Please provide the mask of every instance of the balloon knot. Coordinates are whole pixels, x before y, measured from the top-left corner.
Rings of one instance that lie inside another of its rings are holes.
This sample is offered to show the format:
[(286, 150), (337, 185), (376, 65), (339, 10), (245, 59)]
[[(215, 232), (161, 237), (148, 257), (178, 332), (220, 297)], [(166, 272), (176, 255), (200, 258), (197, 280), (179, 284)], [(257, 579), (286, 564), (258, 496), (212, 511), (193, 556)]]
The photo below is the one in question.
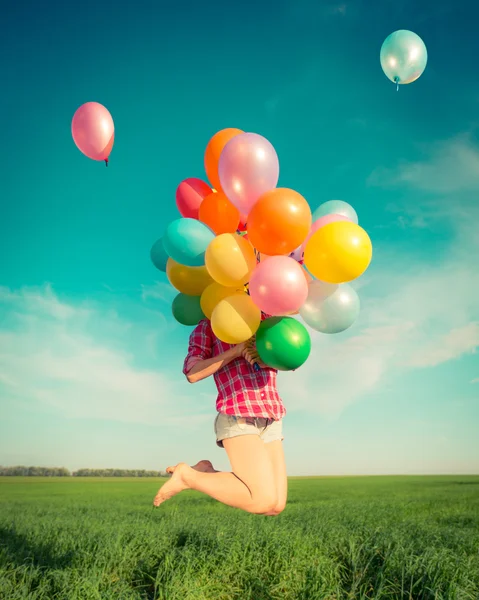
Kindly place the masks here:
[(106, 167), (108, 167), (108, 161), (109, 163), (108, 158), (106, 158), (104, 159)]

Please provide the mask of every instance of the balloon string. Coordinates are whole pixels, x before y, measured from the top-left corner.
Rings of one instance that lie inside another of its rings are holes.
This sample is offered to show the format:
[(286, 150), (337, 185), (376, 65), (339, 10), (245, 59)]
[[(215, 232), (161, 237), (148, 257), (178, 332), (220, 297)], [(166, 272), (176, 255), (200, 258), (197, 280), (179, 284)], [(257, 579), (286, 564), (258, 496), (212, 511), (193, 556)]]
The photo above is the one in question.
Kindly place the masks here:
[(108, 158), (104, 159), (105, 160), (105, 164), (107, 168), (108, 166)]
[(397, 76), (396, 75), (395, 80), (397, 88), (397, 93), (399, 90), (399, 77)]

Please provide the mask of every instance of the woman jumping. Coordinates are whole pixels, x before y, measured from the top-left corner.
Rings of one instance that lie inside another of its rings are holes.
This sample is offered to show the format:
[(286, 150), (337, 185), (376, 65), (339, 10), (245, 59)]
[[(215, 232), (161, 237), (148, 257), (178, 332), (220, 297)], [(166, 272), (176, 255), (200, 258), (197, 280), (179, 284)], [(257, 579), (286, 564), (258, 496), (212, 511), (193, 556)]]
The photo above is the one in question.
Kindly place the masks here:
[[(200, 491), (225, 504), (251, 513), (272, 516), (282, 513), (287, 499), (287, 481), (284, 454), (282, 444), (282, 419), (286, 412), (276, 387), (277, 371), (261, 363), (253, 340), (236, 345), (225, 344), (214, 335), (209, 319), (203, 319), (196, 327), (190, 336), (188, 352), (184, 362), (183, 372), (190, 383), (195, 383), (213, 375), (218, 392), (216, 403), (217, 414), (214, 425), (217, 445), (225, 449), (231, 464), (232, 472), (220, 472), (215, 470), (210, 461), (203, 460), (192, 467), (182, 462), (166, 470), (173, 475), (158, 491), (153, 504), (157, 506), (187, 488)], [(263, 368), (254, 369), (255, 363)]]

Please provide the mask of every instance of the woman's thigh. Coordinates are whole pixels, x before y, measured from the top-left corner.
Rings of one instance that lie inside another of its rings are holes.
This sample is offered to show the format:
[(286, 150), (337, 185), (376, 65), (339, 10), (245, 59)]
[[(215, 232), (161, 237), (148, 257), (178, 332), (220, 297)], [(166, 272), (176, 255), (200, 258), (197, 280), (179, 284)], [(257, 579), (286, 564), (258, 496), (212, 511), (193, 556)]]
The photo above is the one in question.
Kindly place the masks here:
[(285, 507), (287, 499), (287, 476), (284, 452), (282, 441), (278, 440), (273, 442), (265, 443), (264, 445), (268, 455), (272, 469), (275, 483), (275, 487), (277, 494), (277, 503), (274, 509), (278, 512), (281, 512)]
[(275, 475), (268, 447), (275, 443), (266, 444), (260, 439), (259, 435), (242, 435), (229, 438), (223, 440), (223, 444), (229, 458), (233, 473), (249, 488), (253, 500), (260, 499), (269, 504), (275, 505), (278, 498)]

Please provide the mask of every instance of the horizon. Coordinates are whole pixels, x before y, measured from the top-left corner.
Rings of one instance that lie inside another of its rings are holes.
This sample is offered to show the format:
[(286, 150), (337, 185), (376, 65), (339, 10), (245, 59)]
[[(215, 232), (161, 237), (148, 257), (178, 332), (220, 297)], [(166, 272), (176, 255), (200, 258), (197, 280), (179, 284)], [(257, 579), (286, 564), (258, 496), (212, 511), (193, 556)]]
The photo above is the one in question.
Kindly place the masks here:
[[(474, 477), (479, 477), (479, 473), (381, 473), (368, 473), (352, 474), (345, 473), (341, 474), (324, 474), (302, 475), (287, 475), (288, 479), (301, 478), (299, 479), (316, 478), (339, 478), (374, 477)], [(65, 469), (70, 472), (68, 476), (46, 475), (4, 475), (0, 474), (0, 478), (15, 477), (51, 477), (56, 477), (61, 478), (75, 476), (77, 472), (82, 470), (101, 471), (112, 471), (116, 470), (153, 472), (151, 470), (140, 468), (127, 469), (122, 467), (101, 467), (97, 468), (83, 467), (73, 469), (63, 466), (21, 465), (14, 465), (10, 466), (0, 465), (0, 469), (4, 468), (20, 468)], [(77, 477), (92, 478), (102, 477), (107, 478), (130, 478), (134, 479), (138, 477), (128, 475), (108, 475), (103, 476), (89, 475), (82, 475)], [(156, 477), (168, 477), (171, 475), (160, 469), (156, 471), (163, 474)], [(157, 476), (148, 475), (149, 479)]]
[[(279, 187), (290, 187), (304, 196), (313, 211), (327, 200), (340, 199), (352, 205), (373, 242), (373, 260), (366, 274), (352, 283), (361, 299), (361, 312), (353, 327), (335, 336), (311, 332), (312, 350), (307, 362), (294, 373), (278, 373), (278, 387), (285, 404), (284, 443), (288, 476), (478, 475), (479, 471), (479, 271), (477, 267), (479, 207), (479, 81), (471, 77), (479, 50), (474, 6), (465, 19), (461, 5), (448, 6), (427, 0), (419, 6), (412, 0), (369, 6), (357, 0), (298, 1), (229, 8), (215, 0), (206, 7), (189, 1), (179, 6), (85, 1), (75, 15), (67, 4), (48, 9), (30, 1), (5, 8), (2, 62), (5, 86), (0, 102), (4, 121), (4, 143), (0, 149), (3, 218), (0, 223), (0, 461), (4, 466), (51, 465), (60, 455), (71, 467), (161, 470), (172, 464), (210, 459), (217, 470), (229, 470), (226, 452), (216, 447), (213, 430), (216, 391), (211, 380), (189, 385), (181, 371), (191, 329), (175, 322), (170, 309), (176, 291), (150, 261), (150, 248), (179, 214), (175, 202), (176, 187), (187, 177), (205, 178), (202, 154), (215, 132), (230, 126), (264, 135), (276, 148), (280, 165)], [(381, 44), (391, 32), (403, 28), (416, 32), (426, 43), (429, 63), (420, 79), (399, 89), (383, 74), (379, 59)], [(108, 167), (81, 154), (71, 138), (71, 120), (77, 108), (87, 101), (99, 101), (111, 112), (115, 125), (115, 140)]]

